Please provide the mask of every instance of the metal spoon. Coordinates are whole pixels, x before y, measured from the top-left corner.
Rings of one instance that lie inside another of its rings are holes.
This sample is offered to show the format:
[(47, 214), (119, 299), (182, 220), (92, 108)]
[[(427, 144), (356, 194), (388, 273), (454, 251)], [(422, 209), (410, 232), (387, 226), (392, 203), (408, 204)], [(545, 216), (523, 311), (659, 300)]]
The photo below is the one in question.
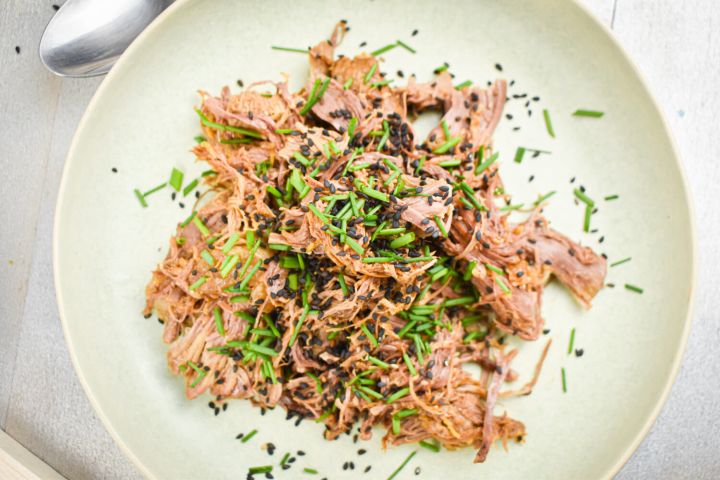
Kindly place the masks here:
[(173, 0), (67, 0), (48, 24), (40, 41), (39, 54), (42, 63), (55, 75), (70, 77), (88, 77), (107, 73), (118, 58), (132, 42)]

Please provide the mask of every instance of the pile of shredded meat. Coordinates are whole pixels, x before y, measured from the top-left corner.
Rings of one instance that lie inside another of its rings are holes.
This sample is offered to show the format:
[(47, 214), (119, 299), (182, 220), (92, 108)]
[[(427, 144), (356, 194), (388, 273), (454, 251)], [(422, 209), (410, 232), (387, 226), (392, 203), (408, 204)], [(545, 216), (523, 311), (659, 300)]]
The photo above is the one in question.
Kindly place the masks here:
[[(268, 409), (279, 405), (297, 416), (322, 421), (331, 440), (360, 423), (360, 438), (370, 439), (372, 426), (386, 427), (383, 445), (433, 440), (448, 448), (472, 446), (478, 450), (475, 462), (483, 462), (493, 441), (523, 440), (525, 425), (493, 410), (500, 397), (528, 394), (537, 376), (522, 388), (504, 392), (502, 386), (518, 377), (509, 365), (517, 351), (503, 346), (506, 334), (533, 341), (542, 333), (541, 300), (544, 283), (553, 273), (586, 308), (604, 283), (606, 260), (550, 228), (539, 204), (523, 223), (512, 223), (500, 208), (507, 201), (491, 141), (506, 100), (506, 82), (500, 79), (486, 89), (473, 86), (455, 89), (448, 72), (439, 73), (431, 83), (418, 83), (412, 76), (406, 86), (394, 88), (384, 81), (377, 58), (366, 54), (335, 58), (334, 53), (347, 27), (341, 22), (330, 37), (309, 50), (310, 76), (304, 88), (292, 94), (284, 82), (257, 84), (233, 95), (227, 87), (216, 97), (202, 91), (199, 114), (205, 139), (194, 148), (195, 155), (213, 168), (203, 176), (209, 191), (171, 239), (167, 257), (154, 272), (147, 289), (146, 315), (154, 311), (164, 324), (163, 340), (170, 345), (167, 357), (171, 372), (184, 375), (189, 399), (208, 391), (219, 399), (244, 398)], [(411, 120), (429, 108), (443, 113), (442, 122), (424, 139), (416, 139)], [(480, 366), (479, 377), (462, 368), (468, 364)]]

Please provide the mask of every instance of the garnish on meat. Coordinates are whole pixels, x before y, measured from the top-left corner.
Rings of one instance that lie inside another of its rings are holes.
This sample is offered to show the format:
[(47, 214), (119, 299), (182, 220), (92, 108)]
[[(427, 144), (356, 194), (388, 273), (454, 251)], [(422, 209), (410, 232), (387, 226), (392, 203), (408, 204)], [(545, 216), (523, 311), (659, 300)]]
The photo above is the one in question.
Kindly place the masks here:
[[(309, 49), (310, 75), (302, 91), (291, 93), (285, 83), (254, 85), (234, 95), (226, 86), (217, 97), (202, 91), (198, 113), (203, 137), (193, 153), (213, 169), (202, 179), (211, 191), (171, 239), (167, 257), (156, 269), (147, 288), (146, 314), (155, 311), (164, 324), (163, 340), (170, 344), (167, 356), (170, 371), (184, 376), (189, 399), (208, 391), (221, 399), (244, 398), (265, 409), (280, 406), (298, 416), (324, 422), (326, 438), (333, 439), (360, 422), (360, 438), (369, 439), (372, 426), (385, 426), (384, 445), (434, 440), (447, 448), (473, 446), (479, 450), (474, 461), (483, 462), (493, 441), (523, 440), (525, 425), (493, 410), (499, 397), (529, 394), (537, 378), (519, 390), (502, 392), (504, 384), (518, 377), (509, 365), (518, 352), (503, 345), (506, 334), (535, 341), (544, 329), (540, 309), (543, 286), (552, 274), (586, 307), (604, 284), (605, 259), (549, 228), (540, 204), (523, 223), (512, 223), (501, 207), (506, 199), (491, 138), (502, 114), (507, 84), (500, 79), (485, 89), (473, 85), (454, 88), (449, 72), (442, 68), (431, 83), (419, 83), (411, 76), (407, 85), (394, 87), (384, 81), (378, 60), (370, 55), (336, 58), (334, 52), (347, 27), (341, 22), (328, 39)], [(427, 108), (443, 112), (442, 122), (424, 139), (416, 138), (411, 119)], [(461, 367), (472, 362), (483, 372), (475, 377)], [(270, 94), (258, 91), (264, 85), (274, 87)]]

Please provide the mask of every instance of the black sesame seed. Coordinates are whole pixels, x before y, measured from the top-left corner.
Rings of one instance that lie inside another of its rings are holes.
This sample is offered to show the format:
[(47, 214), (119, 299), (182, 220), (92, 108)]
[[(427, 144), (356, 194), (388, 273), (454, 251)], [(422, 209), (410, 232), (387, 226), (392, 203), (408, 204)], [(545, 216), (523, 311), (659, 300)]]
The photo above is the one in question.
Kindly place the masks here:
[(21, 50), (20, 46), (16, 46), (15, 48), (16, 54), (20, 54)]

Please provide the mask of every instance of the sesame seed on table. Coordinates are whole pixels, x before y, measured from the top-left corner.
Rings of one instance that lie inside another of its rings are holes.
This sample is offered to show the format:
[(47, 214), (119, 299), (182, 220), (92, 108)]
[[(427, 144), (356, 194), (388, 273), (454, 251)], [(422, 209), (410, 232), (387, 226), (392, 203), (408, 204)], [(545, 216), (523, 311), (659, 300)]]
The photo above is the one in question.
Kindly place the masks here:
[[(42, 30), (61, 3), (35, 0), (6, 0), (0, 13), (0, 105), (4, 112), (0, 134), (5, 182), (0, 192), (0, 299), (0, 428), (69, 479), (117, 478), (140, 479), (140, 473), (122, 453), (100, 423), (81, 388), (71, 363), (57, 314), (52, 275), (52, 228), (55, 202), (67, 150), (80, 117), (102, 79), (61, 79), (48, 73), (38, 60), (36, 49)], [(715, 246), (720, 235), (720, 196), (716, 195), (720, 177), (720, 142), (717, 138), (714, 112), (720, 109), (720, 96), (714, 84), (720, 76), (720, 41), (716, 36), (720, 15), (714, 0), (696, 0), (691, 7), (672, 0), (582, 0), (613, 32), (638, 65), (666, 115), (677, 140), (695, 202), (700, 256), (699, 288), (693, 328), (681, 371), (670, 397), (654, 427), (617, 478), (720, 478), (720, 439), (716, 433), (720, 425), (720, 353), (716, 346), (720, 341), (717, 325), (720, 289), (710, 266), (720, 263), (720, 250)], [(521, 119), (542, 117), (543, 100), (519, 90), (517, 102), (529, 102)], [(360, 476), (371, 467), (354, 463), (364, 450), (348, 451), (347, 459), (338, 459)], [(594, 355), (576, 345), (574, 357)], [(497, 71), (512, 69), (503, 59), (498, 59)], [(108, 174), (119, 177), (129, 172), (108, 169)], [(226, 407), (211, 403), (212, 413)], [(268, 443), (268, 456), (276, 449)]]

